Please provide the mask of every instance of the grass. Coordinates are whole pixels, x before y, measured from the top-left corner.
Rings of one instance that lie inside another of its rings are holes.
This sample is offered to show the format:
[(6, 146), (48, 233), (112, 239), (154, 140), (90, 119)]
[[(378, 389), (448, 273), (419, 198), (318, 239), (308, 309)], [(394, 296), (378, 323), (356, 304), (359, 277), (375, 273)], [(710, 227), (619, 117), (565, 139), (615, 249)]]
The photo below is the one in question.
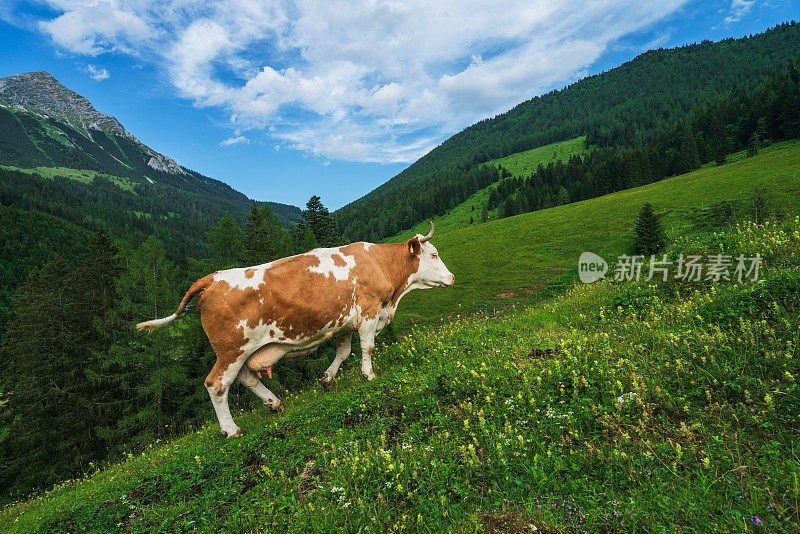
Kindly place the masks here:
[[(746, 212), (754, 187), (758, 184), (765, 185), (774, 202), (788, 212), (800, 213), (800, 141), (773, 145), (753, 158), (739, 158), (725, 165), (705, 168), (648, 185), (588, 200), (450, 231), (446, 225), (438, 226), (433, 241), (447, 266), (457, 279), (452, 287), (441, 290), (411, 292), (401, 303), (396, 324), (402, 330), (411, 322), (438, 322), (442, 317), (479, 313), (490, 313), (510, 306), (518, 299), (525, 301), (536, 297), (557, 277), (570, 281), (575, 279), (577, 260), (582, 252), (591, 251), (609, 259), (628, 251), (633, 224), (644, 202), (652, 203), (673, 236), (708, 229), (704, 221), (726, 201), (732, 202), (732, 209)], [(426, 222), (415, 228), (415, 232), (427, 233), (429, 226)], [(413, 233), (409, 232), (397, 237), (397, 241), (408, 239)]]
[(56, 177), (67, 178), (85, 184), (92, 184), (96, 177), (101, 177), (109, 180), (121, 189), (135, 193), (134, 189), (135, 181), (131, 179), (89, 170), (67, 168), (63, 167), (48, 167), (22, 168), (11, 166), (0, 166), (5, 169), (31, 174), (37, 174), (46, 179), (52, 180)]
[(501, 166), (508, 170), (513, 177), (526, 177), (533, 173), (540, 164), (544, 166), (551, 162), (562, 161), (566, 162), (571, 156), (584, 154), (589, 151), (586, 146), (586, 135), (569, 140), (554, 143), (522, 152), (516, 153), (506, 157), (489, 161), (487, 165)]
[[(529, 176), (539, 164), (546, 165), (559, 160), (567, 161), (571, 155), (587, 153), (585, 145), (586, 136), (582, 136), (571, 140), (554, 143), (487, 162), (486, 165), (502, 166), (510, 172), (512, 177)], [(433, 219), (437, 229), (442, 232), (449, 232), (470, 226), (470, 220), (479, 221), (483, 207), (488, 204), (489, 192), (492, 185), (476, 192), (466, 200), (443, 215)], [(429, 227), (427, 221), (423, 221), (412, 228), (399, 233), (395, 236), (388, 238), (385, 242), (401, 241), (405, 236), (417, 233), (427, 234)], [(495, 217), (496, 213), (490, 212), (489, 218)]]
[[(235, 416), (246, 435), (225, 441), (214, 423), (173, 442), (152, 444), (118, 465), (110, 466), (0, 511), (0, 528), (10, 532), (454, 532), (681, 532), (797, 532), (800, 476), (800, 349), (800, 270), (795, 266), (800, 245), (800, 219), (761, 226), (746, 224), (700, 238), (678, 240), (671, 252), (765, 253), (764, 280), (757, 284), (614, 284), (607, 282), (573, 288), (559, 298), (495, 318), (460, 318), (435, 329), (418, 329), (394, 344), (377, 349), (378, 380), (367, 382), (358, 377), (358, 362), (349, 361), (329, 394), (314, 387), (284, 400), (287, 410), (275, 416), (264, 409)], [(729, 315), (732, 306), (747, 313)]]

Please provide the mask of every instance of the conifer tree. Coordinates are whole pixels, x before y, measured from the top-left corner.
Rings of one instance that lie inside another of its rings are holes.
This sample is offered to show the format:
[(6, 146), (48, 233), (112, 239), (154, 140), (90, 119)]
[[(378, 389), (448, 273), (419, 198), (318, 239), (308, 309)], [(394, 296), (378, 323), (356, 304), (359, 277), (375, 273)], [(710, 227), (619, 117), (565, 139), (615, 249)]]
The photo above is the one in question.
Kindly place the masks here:
[(752, 157), (758, 155), (760, 147), (760, 143), (759, 139), (758, 134), (754, 131), (751, 135), (748, 141), (747, 150), (747, 156)]
[(655, 213), (651, 203), (645, 203), (641, 208), (638, 219), (634, 227), (634, 252), (637, 254), (648, 255), (655, 254), (663, 250), (666, 243), (666, 237), (659, 218)]
[(336, 221), (325, 206), (323, 205), (319, 196), (315, 195), (310, 198), (302, 215), (307, 225), (313, 232), (319, 245), (323, 247), (329, 247), (341, 244), (342, 239)]
[(688, 172), (697, 168), (700, 166), (700, 162), (697, 145), (692, 129), (687, 127), (683, 132), (681, 140), (679, 155), (679, 173), (683, 173)]
[(301, 219), (298, 223), (295, 228), (297, 242), (296, 247), (296, 253), (303, 253), (319, 247), (320, 245), (312, 229), (307, 225), (305, 221)]
[(161, 317), (170, 313), (180, 298), (176, 291), (173, 276), (175, 268), (166, 258), (164, 247), (156, 238), (151, 236), (125, 260), (125, 270), (117, 285), (117, 305), (106, 313), (102, 321), (109, 349), (93, 353), (93, 367), (96, 371), (92, 378), (99, 390), (114, 391), (114, 396), (106, 398), (99, 405), (101, 423), (98, 427), (98, 434), (109, 447), (114, 448), (137, 441), (141, 442), (164, 435), (172, 421), (171, 414), (180, 409), (183, 400), (177, 392), (186, 384), (185, 369), (178, 361), (183, 357), (183, 345), (179, 332), (183, 323), (175, 323), (149, 334), (137, 333), (132, 326), (143, 320)]
[(247, 260), (250, 265), (263, 264), (292, 254), (292, 245), (291, 238), (268, 204), (263, 203), (260, 207), (253, 203), (247, 219), (247, 226), (245, 232), (245, 248)]
[(99, 448), (92, 431), (92, 422), (82, 405), (82, 396), (85, 392), (85, 353), (80, 351), (82, 334), (77, 304), (79, 298), (72, 267), (62, 259), (58, 258), (40, 269), (32, 271), (21, 289), (3, 346), (4, 372), (4, 389), (9, 391), (9, 409), (13, 418), (9, 428), (8, 445), (12, 454), (9, 468), (18, 490), (48, 485), (73, 475), (98, 456)]
[(245, 255), (242, 230), (238, 226), (230, 213), (226, 211), (208, 234), (211, 257), (215, 269), (226, 269), (240, 266)]

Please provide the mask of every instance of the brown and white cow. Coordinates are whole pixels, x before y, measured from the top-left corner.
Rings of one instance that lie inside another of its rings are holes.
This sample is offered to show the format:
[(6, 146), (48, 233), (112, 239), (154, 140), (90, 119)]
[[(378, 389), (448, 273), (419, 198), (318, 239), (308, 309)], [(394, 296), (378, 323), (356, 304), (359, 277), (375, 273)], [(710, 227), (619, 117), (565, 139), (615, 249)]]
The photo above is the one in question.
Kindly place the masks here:
[(238, 435), (240, 430), (232, 419), (227, 400), (230, 385), (237, 377), (273, 410), (277, 410), (282, 403), (259, 379), (256, 374), (268, 369), (283, 357), (308, 353), (326, 340), (335, 339), (336, 357), (324, 374), (322, 384), (329, 387), (341, 364), (350, 354), (352, 332), (359, 332), (362, 351), (361, 373), (369, 380), (375, 379), (371, 360), (375, 337), (393, 318), (400, 299), (411, 290), (453, 285), (454, 277), (439, 257), (436, 249), (429, 241), (434, 231), (433, 222), (428, 236), (417, 235), (405, 243), (377, 244), (360, 242), (336, 248), (322, 248), (254, 267), (230, 269), (210, 274), (194, 283), (183, 298), (175, 313), (168, 317), (137, 324), (139, 330), (154, 330), (178, 317), (193, 297), (199, 293), (198, 303), (203, 327), (217, 356), (217, 362), (205, 380), (222, 432), (229, 437)]

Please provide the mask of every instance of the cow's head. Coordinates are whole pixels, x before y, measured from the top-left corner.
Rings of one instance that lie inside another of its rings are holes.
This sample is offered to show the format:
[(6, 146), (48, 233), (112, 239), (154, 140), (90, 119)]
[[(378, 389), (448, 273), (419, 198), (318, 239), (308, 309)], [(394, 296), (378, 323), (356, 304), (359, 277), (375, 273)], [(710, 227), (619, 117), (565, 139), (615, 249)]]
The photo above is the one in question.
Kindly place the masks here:
[(423, 236), (418, 234), (407, 242), (409, 254), (418, 256), (419, 260), (419, 265), (413, 281), (422, 288), (431, 288), (436, 287), (449, 286), (454, 283), (454, 276), (447, 268), (438, 254), (437, 248), (429, 242), (434, 233), (434, 226), (431, 220), (431, 230), (427, 236)]

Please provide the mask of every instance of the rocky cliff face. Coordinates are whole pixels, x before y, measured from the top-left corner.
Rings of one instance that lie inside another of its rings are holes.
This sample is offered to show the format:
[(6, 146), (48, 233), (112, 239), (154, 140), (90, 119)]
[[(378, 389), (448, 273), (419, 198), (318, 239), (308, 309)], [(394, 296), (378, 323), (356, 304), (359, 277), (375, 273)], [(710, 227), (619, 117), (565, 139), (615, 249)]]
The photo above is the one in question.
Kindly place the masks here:
[(33, 113), (62, 122), (88, 137), (91, 129), (103, 131), (107, 134), (132, 137), (115, 118), (97, 111), (86, 98), (66, 88), (46, 71), (17, 74), (0, 79), (0, 104), (17, 111)]
[[(95, 132), (102, 132), (109, 138), (119, 137), (129, 140), (143, 152), (143, 159), (148, 167), (161, 172), (184, 175), (188, 172), (170, 158), (152, 150), (126, 131), (116, 118), (97, 111), (86, 98), (66, 88), (51, 75), (43, 71), (38, 71), (13, 75), (0, 79), (0, 105), (15, 113), (33, 114), (43, 119), (66, 125), (89, 140), (95, 142)], [(63, 139), (66, 134), (56, 127), (49, 134)], [(76, 148), (81, 144), (71, 143)]]

